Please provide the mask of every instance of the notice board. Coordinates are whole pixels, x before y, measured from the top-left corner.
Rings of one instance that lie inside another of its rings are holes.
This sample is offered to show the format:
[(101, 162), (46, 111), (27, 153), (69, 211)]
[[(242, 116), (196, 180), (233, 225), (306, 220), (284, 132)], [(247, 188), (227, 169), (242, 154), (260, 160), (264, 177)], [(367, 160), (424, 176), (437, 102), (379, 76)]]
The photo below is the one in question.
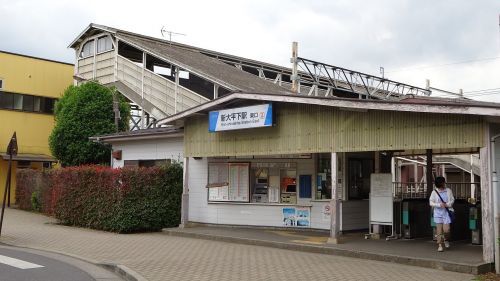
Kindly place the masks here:
[(393, 221), (393, 206), (392, 183), (392, 178), (391, 174), (371, 174), (370, 197), (370, 224), (375, 224), (392, 225)]
[(249, 202), (249, 195), (250, 191), (249, 184), (249, 173), (250, 163), (209, 163), (208, 168), (208, 201), (224, 201), (245, 202)]
[(245, 202), (249, 202), (249, 171), (250, 163), (229, 163), (229, 201)]

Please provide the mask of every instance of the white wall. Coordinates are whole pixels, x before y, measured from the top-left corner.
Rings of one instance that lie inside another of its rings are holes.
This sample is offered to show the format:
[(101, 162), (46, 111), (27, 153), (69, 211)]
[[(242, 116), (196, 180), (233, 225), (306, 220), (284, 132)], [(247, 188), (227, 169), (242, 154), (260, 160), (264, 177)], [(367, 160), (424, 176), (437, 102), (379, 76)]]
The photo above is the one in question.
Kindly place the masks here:
[(149, 139), (137, 140), (121, 141), (112, 143), (113, 150), (122, 150), (122, 159), (120, 160), (112, 159), (112, 167), (124, 167), (124, 160), (142, 160), (165, 159), (171, 159), (177, 161), (183, 161), (183, 137), (177, 137), (175, 138), (165, 138)]
[[(282, 217), (282, 209), (286, 204), (233, 203), (224, 202), (222, 203), (208, 202), (206, 186), (208, 182), (208, 159), (205, 157), (198, 160), (191, 158), (189, 162), (188, 173), (189, 199), (189, 221), (194, 222), (217, 224), (243, 225), (258, 226), (270, 226), (279, 227), (283, 226)], [(348, 230), (364, 228), (368, 228), (368, 201), (361, 201), (343, 202), (343, 208), (347, 207), (342, 213), (345, 227), (340, 230)], [(311, 228), (322, 229), (330, 229), (330, 217), (323, 214), (324, 206), (330, 204), (330, 200), (317, 201), (305, 198), (298, 198), (298, 206), (303, 205), (310, 206), (311, 214)], [(312, 159), (284, 159), (262, 160), (252, 160), (252, 162), (297, 162), (297, 180), (302, 175), (313, 175), (313, 197), (316, 178), (314, 168), (314, 158)]]

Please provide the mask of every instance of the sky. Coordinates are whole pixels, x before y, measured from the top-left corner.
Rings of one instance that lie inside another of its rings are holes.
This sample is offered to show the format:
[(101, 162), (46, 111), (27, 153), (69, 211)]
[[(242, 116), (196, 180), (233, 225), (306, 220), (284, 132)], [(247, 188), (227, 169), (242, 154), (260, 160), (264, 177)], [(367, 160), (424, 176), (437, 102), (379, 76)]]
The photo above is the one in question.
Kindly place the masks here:
[(375, 75), (380, 75), (380, 67), (384, 68), (386, 78), (425, 88), (425, 80), (429, 78), (431, 87), (457, 92), (462, 88), (466, 96), (476, 99), (500, 102), (500, 0), (306, 0), (273, 1), (269, 0), (198, 1), (188, 0), (178, 1), (162, 0), (122, 1), (5, 0), (0, 2), (0, 50), (74, 63), (74, 51), (67, 48), (70, 42), (92, 22), (161, 38), (161, 28), (185, 34), (172, 37), (173, 41), (271, 63), (290, 66), (291, 48), (292, 41), (298, 41), (300, 57)]

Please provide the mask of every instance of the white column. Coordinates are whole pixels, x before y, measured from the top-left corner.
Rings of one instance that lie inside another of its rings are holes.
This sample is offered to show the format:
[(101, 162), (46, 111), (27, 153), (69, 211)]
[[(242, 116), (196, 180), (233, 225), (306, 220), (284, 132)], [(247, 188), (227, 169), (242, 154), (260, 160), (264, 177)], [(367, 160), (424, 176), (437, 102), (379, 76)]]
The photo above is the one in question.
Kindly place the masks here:
[[(470, 158), (470, 166), (471, 164), (470, 173), (471, 191), (471, 198), (474, 198), (475, 200), (475, 183), (474, 185), (475, 180), (475, 176), (473, 170), (473, 156), (471, 153)], [(492, 157), (492, 158), (494, 162), (495, 156)]]
[(494, 262), (494, 245), (495, 247), (493, 228), (493, 219), (492, 188), (490, 174), (491, 157), (490, 150), (490, 142), (489, 126), (485, 125), (484, 132), (485, 132), (484, 139), (484, 146), (480, 148), (480, 154), (481, 164), (480, 168), (481, 174), (481, 202), (482, 224), (483, 252), (483, 260), (486, 262)]
[(114, 49), (115, 47), (114, 52), (114, 80), (115, 82), (118, 81), (118, 41), (117, 37), (114, 41), (113, 39)]
[(144, 108), (144, 99), (145, 93), (144, 88), (144, 71), (146, 67), (146, 54), (147, 53), (143, 52), (142, 64), (141, 75), (141, 122), (140, 129), (145, 129), (146, 127), (145, 115)]
[(189, 203), (189, 186), (188, 179), (189, 173), (188, 175), (189, 165), (189, 157), (185, 157), (184, 159), (183, 168), (183, 190), (181, 206), (181, 223), (179, 227), (182, 228), (186, 227), (188, 221), (189, 215), (188, 217)]
[(417, 183), (418, 181), (418, 164), (414, 163), (414, 182)]
[(97, 60), (96, 62), (97, 45), (97, 40), (93, 39), (90, 41), (94, 41), (93, 48), (94, 46), (93, 61), (93, 72), (92, 76), (94, 80), (95, 80), (97, 76), (96, 75), (96, 64)]
[(220, 85), (214, 84), (214, 89), (213, 98), (216, 99), (218, 98), (218, 94), (219, 86)]
[(331, 179), (332, 185), (330, 205), (331, 213), (331, 221), (330, 236), (328, 240), (328, 243), (336, 244), (339, 243), (339, 237), (340, 215), (340, 206), (338, 198), (337, 185), (337, 173), (338, 169), (337, 164), (337, 152), (333, 152), (331, 155)]
[(175, 101), (174, 108), (174, 112), (177, 113), (178, 109), (178, 94), (179, 78), (179, 74), (180, 68), (177, 66), (175, 66), (175, 78), (174, 95), (174, 103)]
[[(495, 269), (496, 273), (500, 273), (500, 256), (499, 241), (500, 237), (499, 228), (500, 221), (499, 206), (499, 197), (498, 199), (499, 194), (498, 173), (498, 169), (496, 153), (496, 140), (500, 137), (500, 133), (491, 137), (491, 141), (489, 146), (490, 150), (487, 154), (491, 157), (490, 160), (491, 181), (492, 195), (491, 203), (493, 207), (493, 213), (492, 217), (493, 223), (493, 248), (495, 264)], [(485, 245), (484, 240), (482, 245)]]

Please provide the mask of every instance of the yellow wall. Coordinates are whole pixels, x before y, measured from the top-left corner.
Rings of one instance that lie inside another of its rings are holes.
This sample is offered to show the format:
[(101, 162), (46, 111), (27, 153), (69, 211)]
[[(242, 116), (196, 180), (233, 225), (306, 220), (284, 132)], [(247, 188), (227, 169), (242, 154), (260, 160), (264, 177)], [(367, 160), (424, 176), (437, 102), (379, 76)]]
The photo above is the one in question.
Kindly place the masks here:
[[(74, 69), (73, 65), (66, 64), (18, 55), (0, 52), (0, 77), (3, 81), (3, 87), (2, 91), (10, 92), (55, 98), (59, 98), (67, 87), (73, 84), (73, 75)], [(9, 141), (14, 131), (16, 131), (18, 139), (18, 153), (51, 155), (48, 144), (48, 138), (54, 126), (54, 116), (50, 114), (36, 113), (0, 109), (0, 154), (4, 154)], [(3, 193), (7, 172), (7, 161), (0, 160), (0, 203), (3, 199)], [(11, 189), (12, 203), (14, 199), (15, 187), (15, 178), (13, 188)], [(41, 168), (41, 163), (32, 163), (32, 167)]]
[(49, 114), (30, 113), (5, 110), (0, 110), (0, 153), (5, 153), (7, 146), (14, 131), (16, 132), (18, 143), (18, 153), (39, 154), (51, 155), (48, 144), (48, 138), (54, 126), (54, 116)]
[[(7, 176), (8, 166), (8, 161), (2, 160), (0, 160), (0, 203), (2, 203), (4, 194)], [(12, 176), (11, 187), (11, 192), (10, 197), (11, 199), (11, 203), (15, 203), (16, 181), (17, 162), (13, 161), (11, 178)], [(30, 166), (31, 169), (35, 169), (38, 170), (42, 169), (42, 163), (40, 162), (32, 162)]]
[(0, 77), (4, 82), (3, 90), (18, 93), (57, 98), (60, 97), (64, 90), (73, 83), (73, 78), (74, 66), (50, 61), (5, 53), (0, 52)]

